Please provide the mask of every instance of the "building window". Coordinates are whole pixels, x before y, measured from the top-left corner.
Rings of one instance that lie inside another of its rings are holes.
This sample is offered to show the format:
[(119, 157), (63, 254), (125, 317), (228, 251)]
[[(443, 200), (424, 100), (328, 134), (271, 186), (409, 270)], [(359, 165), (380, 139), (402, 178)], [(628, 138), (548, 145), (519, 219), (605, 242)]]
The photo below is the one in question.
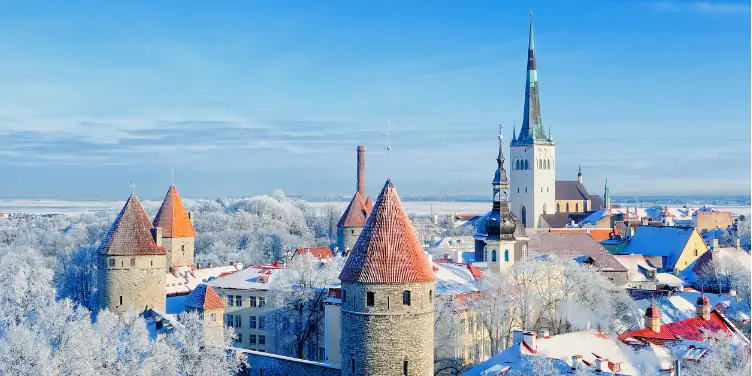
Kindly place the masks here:
[(249, 319), (249, 328), (254, 329), (256, 328), (257, 319), (256, 316), (250, 316)]
[(517, 191), (517, 193), (520, 193), (520, 189), (518, 186)]
[(404, 292), (403, 290), (403, 305), (407, 305), (410, 306), (411, 304), (411, 293), (409, 290), (405, 290)]
[(249, 344), (254, 345), (257, 343), (257, 335), (253, 334), (252, 333), (249, 337)]
[(153, 260), (150, 262), (151, 266), (153, 266)]
[(560, 203), (557, 203), (556, 206), (556, 210), (557, 212), (561, 212), (561, 210)]
[(695, 249), (695, 256), (698, 256), (698, 251), (699, 250)]
[(112, 258), (110, 259), (109, 260), (109, 266), (111, 267), (115, 267), (115, 260), (116, 259)]
[(524, 162), (524, 168), (525, 170), (529, 170), (529, 160), (526, 159)]
[(406, 360), (404, 360), (403, 365), (403, 375), (407, 376), (408, 374), (408, 361)]
[(374, 292), (367, 292), (367, 300), (366, 305), (371, 307), (374, 306), (374, 300), (375, 300), (374, 296)]
[(181, 245), (181, 252), (184, 253), (185, 253), (185, 245)]
[(241, 343), (243, 342), (242, 338), (242, 334), (240, 333), (238, 333), (237, 336), (237, 338), (235, 342), (237, 343)]
[(504, 258), (506, 262), (509, 262), (509, 251), (507, 250), (505, 250), (504, 254)]
[(525, 193), (528, 193), (528, 189), (529, 188), (525, 187)]
[(492, 262), (496, 262), (497, 260), (497, 254), (496, 250), (492, 250), (491, 255), (492, 253), (491, 260)]
[(257, 305), (257, 300), (255, 296), (250, 296), (249, 299), (249, 306), (252, 307), (256, 307)]
[(258, 329), (265, 329), (265, 317), (263, 316), (259, 316), (258, 319)]
[(344, 290), (341, 290), (341, 295), (342, 303), (344, 304), (346, 301), (346, 290), (342, 289)]
[(549, 169), (550, 171), (551, 167), (551, 163), (550, 159), (546, 161), (547, 169)]
[(121, 296), (119, 296), (119, 305), (123, 306), (121, 305), (123, 305), (123, 297)]
[(258, 307), (261, 308), (265, 307), (265, 298), (263, 297), (258, 297)]
[(566, 210), (566, 212), (569, 212), (569, 203), (567, 202), (565, 206)]
[(226, 315), (226, 326), (230, 327), (234, 327), (234, 319), (233, 315), (228, 315), (230, 314)]
[(258, 338), (258, 344), (261, 345), (265, 345), (265, 335), (259, 335)]
[(579, 212), (579, 203), (575, 203), (575, 212)]
[(235, 305), (239, 307), (243, 306), (242, 305), (243, 296), (242, 298), (242, 296), (236, 295), (235, 298)]
[(351, 358), (351, 372), (354, 373), (355, 371), (355, 359), (353, 358)]
[(433, 300), (433, 291), (431, 290), (429, 290), (429, 302), (432, 302)]
[(215, 322), (216, 322), (217, 318), (217, 317), (216, 313), (211, 313), (210, 316), (210, 321)]
[(227, 295), (227, 305), (229, 306), (233, 306), (234, 304), (234, 296), (232, 295)]

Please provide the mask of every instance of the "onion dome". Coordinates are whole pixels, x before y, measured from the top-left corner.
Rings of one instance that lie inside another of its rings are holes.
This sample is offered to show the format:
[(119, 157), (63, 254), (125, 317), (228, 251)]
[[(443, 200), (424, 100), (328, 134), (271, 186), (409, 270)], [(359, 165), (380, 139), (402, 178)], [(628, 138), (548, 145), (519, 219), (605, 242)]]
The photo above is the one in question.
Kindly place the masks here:
[(710, 305), (709, 300), (704, 294), (701, 294), (700, 298), (699, 296), (696, 302), (696, 305), (701, 306), (708, 306)]

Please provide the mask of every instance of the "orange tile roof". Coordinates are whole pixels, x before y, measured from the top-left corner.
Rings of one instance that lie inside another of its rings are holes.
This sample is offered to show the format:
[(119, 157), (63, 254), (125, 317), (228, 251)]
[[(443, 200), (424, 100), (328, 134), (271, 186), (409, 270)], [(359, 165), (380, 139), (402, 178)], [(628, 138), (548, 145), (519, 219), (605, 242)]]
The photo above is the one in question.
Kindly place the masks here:
[(680, 340), (684, 340), (703, 341), (703, 331), (718, 332), (735, 332), (738, 330), (717, 310), (711, 311), (710, 320), (705, 320), (701, 317), (694, 317), (687, 319), (661, 325), (660, 332), (656, 332), (651, 329), (646, 328), (624, 333), (618, 336), (619, 340), (626, 342), (631, 338), (638, 339), (659, 345), (669, 342)]
[(162, 246), (157, 246), (151, 231), (153, 227), (151, 221), (141, 205), (136, 195), (132, 194), (127, 201), (105, 236), (98, 250), (98, 254), (109, 255), (155, 255), (166, 254), (166, 249)]
[(171, 185), (159, 210), (154, 220), (154, 227), (162, 227), (163, 236), (168, 238), (183, 237), (195, 237), (196, 233), (185, 208), (175, 186)]
[(368, 213), (372, 212), (374, 205), (374, 203), (371, 197), (372, 196), (368, 196), (365, 201), (365, 206)]
[(294, 252), (301, 255), (306, 254), (311, 254), (319, 260), (331, 259), (334, 255), (329, 246), (316, 246), (318, 247), (313, 247), (297, 248)]
[(594, 239), (598, 242), (601, 242), (610, 238), (610, 234), (615, 231), (614, 229), (608, 228), (551, 228), (548, 232), (559, 233), (587, 233)]
[(225, 304), (212, 287), (204, 284), (199, 284), (185, 299), (185, 307), (197, 308), (206, 310), (207, 309), (215, 309), (224, 308)]
[(348, 282), (382, 283), (430, 282), (435, 280), (433, 269), (425, 253), (402, 205), (399, 197), (390, 180), (388, 180), (377, 199), (373, 210), (352, 250), (340, 275), (340, 280)]
[(337, 225), (339, 227), (363, 227), (365, 224), (370, 210), (368, 210), (365, 202), (360, 192), (356, 192), (353, 198), (343, 214)]

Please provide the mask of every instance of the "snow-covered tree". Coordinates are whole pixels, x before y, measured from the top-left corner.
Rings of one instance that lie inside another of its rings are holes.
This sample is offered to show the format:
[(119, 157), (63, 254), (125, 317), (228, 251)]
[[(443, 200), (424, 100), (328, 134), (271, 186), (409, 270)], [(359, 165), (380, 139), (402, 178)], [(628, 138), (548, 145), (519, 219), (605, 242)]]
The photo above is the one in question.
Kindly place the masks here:
[(278, 271), (271, 281), (269, 296), (273, 308), (268, 314), (267, 322), (275, 335), (279, 353), (303, 359), (318, 360), (318, 349), (323, 343), (324, 302), (328, 293), (328, 287), (339, 282), (338, 276), (344, 264), (344, 257), (338, 256), (323, 262), (308, 254), (303, 254), (292, 259), (285, 269)]
[[(683, 361), (684, 369), (683, 375), (690, 376), (725, 375), (749, 375), (752, 371), (750, 368), (750, 344), (737, 337), (724, 332), (710, 333), (708, 332), (703, 335), (703, 344), (697, 347), (704, 347), (708, 349), (707, 353), (696, 362), (692, 361)], [(683, 355), (685, 351), (677, 351), (678, 358)]]

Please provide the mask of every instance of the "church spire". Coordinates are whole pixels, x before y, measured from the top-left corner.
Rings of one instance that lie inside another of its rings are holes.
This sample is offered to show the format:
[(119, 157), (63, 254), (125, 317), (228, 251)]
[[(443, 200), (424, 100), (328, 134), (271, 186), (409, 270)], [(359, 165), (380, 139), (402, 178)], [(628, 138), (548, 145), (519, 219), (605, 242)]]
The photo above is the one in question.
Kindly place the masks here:
[(611, 203), (610, 194), (610, 190), (608, 186), (608, 182), (607, 175), (605, 177), (604, 196), (604, 204), (606, 209), (610, 211)]
[(493, 189), (493, 201), (491, 217), (487, 220), (486, 225), (487, 235), (492, 236), (498, 234), (500, 240), (510, 241), (515, 239), (513, 235), (516, 225), (510, 213), (508, 198), (509, 183), (504, 165), (502, 125), (499, 125), (499, 148), (497, 160), (497, 168), (492, 185)]
[(528, 57), (527, 68), (527, 79), (525, 93), (525, 101), (522, 128), (519, 136), (516, 142), (520, 144), (547, 143), (551, 142), (546, 135), (542, 124), (539, 99), (538, 85), (533, 32), (532, 10), (530, 16)]

